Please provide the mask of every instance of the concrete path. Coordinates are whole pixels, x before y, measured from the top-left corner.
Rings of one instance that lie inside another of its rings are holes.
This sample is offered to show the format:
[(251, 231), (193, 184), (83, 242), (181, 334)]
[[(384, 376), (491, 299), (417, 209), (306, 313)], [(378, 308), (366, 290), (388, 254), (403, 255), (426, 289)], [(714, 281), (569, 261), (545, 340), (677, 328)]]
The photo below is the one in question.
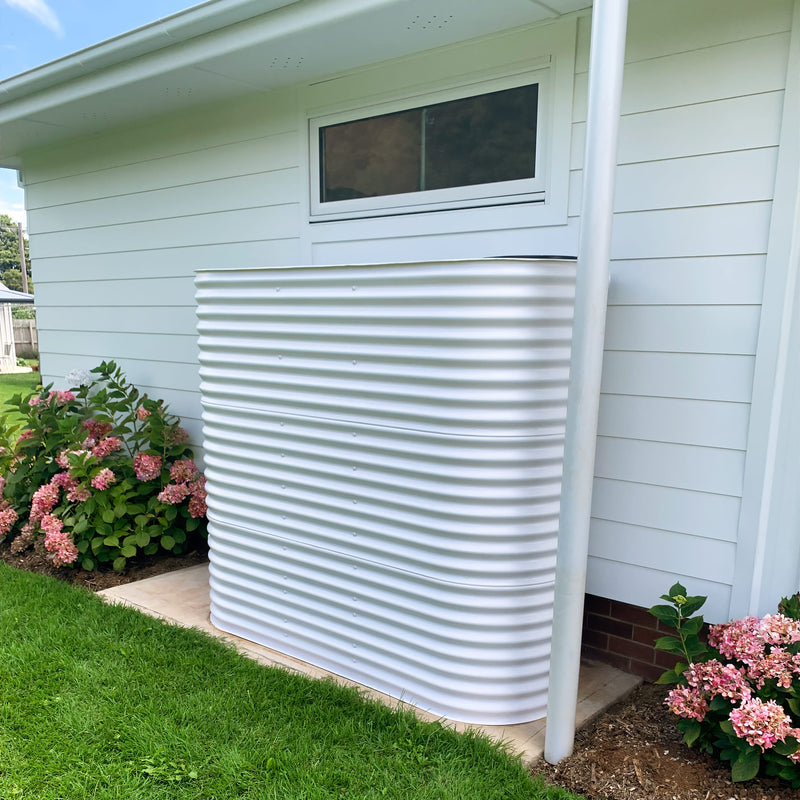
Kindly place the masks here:
[[(98, 592), (107, 601), (131, 606), (145, 613), (183, 626), (196, 628), (233, 643), (240, 652), (266, 665), (282, 667), (315, 678), (331, 678), (343, 685), (357, 685), (364, 695), (377, 699), (393, 707), (403, 705), (400, 701), (299, 660), (218, 630), (209, 622), (208, 566), (200, 565)], [(584, 661), (581, 665), (579, 696), (576, 723), (580, 728), (599, 713), (625, 696), (642, 680), (600, 663)], [(526, 760), (532, 761), (541, 756), (544, 746), (545, 718), (528, 723), (506, 726), (472, 726), (458, 722), (449, 722), (457, 731), (475, 727), (493, 738), (504, 740)], [(430, 721), (439, 718), (420, 709), (413, 709), (420, 718)]]

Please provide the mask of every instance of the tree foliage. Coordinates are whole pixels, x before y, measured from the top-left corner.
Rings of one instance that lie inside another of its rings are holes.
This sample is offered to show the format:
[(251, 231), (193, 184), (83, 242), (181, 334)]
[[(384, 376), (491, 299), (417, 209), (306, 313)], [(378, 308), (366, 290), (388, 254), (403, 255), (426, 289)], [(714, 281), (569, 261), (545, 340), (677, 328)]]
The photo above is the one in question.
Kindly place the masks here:
[[(20, 263), (18, 229), (16, 224), (8, 215), (0, 214), (0, 279), (7, 287), (18, 291), (22, 291), (22, 281)], [(26, 265), (29, 278), (29, 291), (32, 291), (32, 285), (30, 281), (31, 271), (31, 265), (28, 247), (28, 239), (24, 238)]]

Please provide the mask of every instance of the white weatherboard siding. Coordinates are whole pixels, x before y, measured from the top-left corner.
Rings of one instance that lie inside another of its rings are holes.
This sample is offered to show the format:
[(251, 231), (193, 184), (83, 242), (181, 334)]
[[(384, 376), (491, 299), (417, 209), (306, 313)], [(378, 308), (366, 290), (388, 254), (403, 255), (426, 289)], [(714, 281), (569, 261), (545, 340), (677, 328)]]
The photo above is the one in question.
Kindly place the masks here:
[[(509, 254), (575, 254), (579, 225), (590, 18), (580, 15), (544, 26), (447, 48), (293, 88), (226, 102), (26, 156), (24, 168), (45, 378), (57, 379), (68, 370), (114, 356), (147, 392), (166, 397), (198, 438), (200, 409), (192, 275), (196, 269), (468, 258)], [(729, 617), (753, 384), (792, 19), (793, 0), (676, 0), (670, 3), (642, 0), (631, 5), (619, 146), (612, 263), (588, 591), (646, 606), (676, 579), (709, 598), (707, 618), (717, 621)], [(569, 98), (568, 124), (549, 145), (564, 156), (551, 207), (513, 206), (310, 224), (308, 117), (444, 90), (508, 71), (531, 69), (548, 49), (545, 33), (557, 31), (559, 99)], [(577, 42), (574, 64), (563, 62), (571, 42)]]

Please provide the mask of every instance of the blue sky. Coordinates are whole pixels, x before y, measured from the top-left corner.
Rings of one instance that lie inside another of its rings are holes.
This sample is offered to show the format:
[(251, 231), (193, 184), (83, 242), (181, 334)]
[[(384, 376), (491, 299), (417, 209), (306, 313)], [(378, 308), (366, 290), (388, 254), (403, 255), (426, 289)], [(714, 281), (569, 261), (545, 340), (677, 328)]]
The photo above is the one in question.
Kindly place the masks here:
[[(156, 20), (197, 4), (197, 0), (102, 0), (0, 0), (0, 81)], [(22, 190), (17, 187), (16, 172), (0, 169), (0, 213), (9, 214), (16, 221), (26, 223)]]

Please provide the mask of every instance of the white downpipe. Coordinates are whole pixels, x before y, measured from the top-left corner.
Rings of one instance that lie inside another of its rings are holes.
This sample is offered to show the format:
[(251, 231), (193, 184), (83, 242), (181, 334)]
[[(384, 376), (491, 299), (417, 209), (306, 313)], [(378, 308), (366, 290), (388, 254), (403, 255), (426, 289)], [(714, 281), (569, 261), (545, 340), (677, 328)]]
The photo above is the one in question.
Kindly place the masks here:
[(553, 765), (573, 752), (592, 492), (609, 273), (614, 188), (627, 18), (627, 0), (595, 0), (593, 6), (585, 155), (576, 294), (558, 542), (545, 750), (545, 759)]

